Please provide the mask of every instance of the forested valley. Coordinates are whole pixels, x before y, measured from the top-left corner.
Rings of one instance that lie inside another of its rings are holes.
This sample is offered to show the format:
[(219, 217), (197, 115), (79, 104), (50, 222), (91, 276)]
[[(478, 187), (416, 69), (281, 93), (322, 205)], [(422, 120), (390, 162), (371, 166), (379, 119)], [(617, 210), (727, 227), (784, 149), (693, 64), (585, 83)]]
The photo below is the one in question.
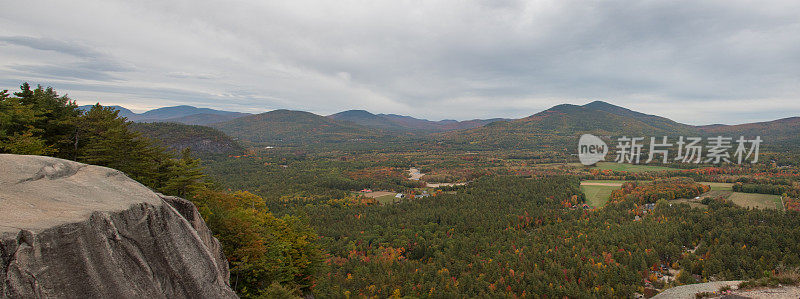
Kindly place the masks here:
[[(50, 88), (23, 84), (17, 93), (0, 92), (0, 147), (1, 153), (48, 155), (117, 169), (154, 190), (192, 200), (220, 242), (231, 266), (231, 285), (242, 298), (267, 298), (312, 295), (322, 298), (375, 297), (522, 297), (543, 298), (628, 297), (660, 291), (672, 286), (708, 281), (766, 279), (800, 268), (800, 174), (795, 153), (779, 150), (767, 151), (764, 165), (660, 165), (621, 170), (614, 163), (583, 167), (560, 148), (496, 148), (496, 144), (517, 144), (519, 136), (503, 141), (491, 140), (492, 147), (462, 143), (462, 139), (479, 133), (473, 127), (450, 143), (428, 136), (403, 134), (395, 139), (360, 128), (356, 133), (377, 139), (352, 138), (346, 126), (332, 128), (330, 144), (275, 143), (229, 138), (216, 129), (165, 124), (131, 124), (114, 109), (97, 105), (84, 112), (69, 98)], [(200, 154), (168, 146), (188, 141), (168, 134), (172, 130), (182, 130), (230, 145), (231, 152), (210, 151)], [(750, 208), (732, 199), (742, 194), (761, 196), (772, 208)], [(613, 187), (601, 202), (586, 187)], [(277, 136), (252, 132), (272, 142), (291, 133)], [(426, 175), (409, 180), (410, 167)], [(510, 124), (502, 123), (490, 128), (495, 131)]]

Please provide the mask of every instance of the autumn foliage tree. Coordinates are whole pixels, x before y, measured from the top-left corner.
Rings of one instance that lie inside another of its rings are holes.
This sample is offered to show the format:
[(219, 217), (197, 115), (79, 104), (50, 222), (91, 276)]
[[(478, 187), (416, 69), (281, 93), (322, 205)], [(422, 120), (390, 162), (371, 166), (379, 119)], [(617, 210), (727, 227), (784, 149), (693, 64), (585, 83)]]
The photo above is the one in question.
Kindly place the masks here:
[(264, 200), (260, 197), (248, 192), (227, 193), (206, 189), (195, 195), (194, 200), (209, 227), (215, 234), (221, 243), (224, 251), (231, 264), (231, 284), (242, 297), (260, 297), (274, 283), (296, 290), (296, 296), (309, 291), (322, 264), (321, 252), (315, 242), (317, 236), (306, 224), (296, 217), (290, 216), (276, 217), (267, 211)]
[(669, 200), (683, 198), (692, 198), (704, 193), (710, 191), (711, 187), (707, 185), (699, 184), (688, 178), (677, 178), (658, 179), (651, 182), (627, 182), (623, 184), (621, 189), (612, 191), (610, 198), (611, 201), (630, 201), (639, 204), (654, 203), (660, 200)]

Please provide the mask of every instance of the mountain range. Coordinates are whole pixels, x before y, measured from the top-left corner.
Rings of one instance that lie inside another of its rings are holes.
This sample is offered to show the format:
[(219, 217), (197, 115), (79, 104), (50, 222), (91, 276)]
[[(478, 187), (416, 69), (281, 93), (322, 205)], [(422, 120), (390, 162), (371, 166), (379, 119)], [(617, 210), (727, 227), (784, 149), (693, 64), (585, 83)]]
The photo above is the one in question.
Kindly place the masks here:
[(583, 105), (562, 104), (521, 119), (494, 122), (478, 128), (436, 134), (436, 138), (456, 144), (466, 144), (480, 148), (490, 147), (503, 148), (556, 148), (568, 150), (573, 147), (579, 135), (587, 133), (607, 137), (615, 136), (656, 137), (667, 136), (675, 139), (680, 136), (691, 137), (704, 137), (719, 136), (737, 138), (742, 135), (750, 139), (760, 135), (766, 144), (775, 148), (800, 144), (800, 117), (788, 118), (765, 122), (737, 125), (725, 125), (695, 126), (679, 123), (663, 117), (641, 113), (600, 101), (596, 101)]
[(242, 117), (225, 122), (210, 125), (235, 138), (256, 143), (279, 144), (298, 144), (321, 143), (355, 141), (378, 138), (388, 135), (382, 130), (368, 127), (345, 121), (340, 121), (304, 111), (282, 110), (275, 110), (259, 114)]
[(199, 124), (211, 126), (241, 141), (268, 144), (295, 144), (385, 141), (404, 137), (477, 148), (551, 148), (570, 149), (579, 134), (588, 133), (606, 137), (623, 135), (649, 137), (671, 136), (704, 137), (721, 135), (736, 138), (740, 136), (761, 136), (766, 144), (783, 147), (800, 144), (800, 116), (772, 121), (737, 125), (718, 125), (696, 126), (679, 123), (664, 117), (642, 113), (601, 101), (596, 101), (583, 105), (562, 104), (521, 119), (480, 119), (464, 121), (447, 120), (433, 121), (393, 114), (375, 114), (362, 110), (350, 110), (324, 116), (302, 111), (276, 110), (258, 114), (239, 113), (187, 106), (165, 107), (138, 114), (122, 107), (113, 106), (120, 110), (119, 114), (137, 122), (174, 122), (188, 124)]
[[(495, 121), (506, 120), (502, 118), (469, 120), (465, 121), (449, 120), (433, 121), (395, 114), (373, 114), (364, 110), (349, 110), (326, 116), (330, 119), (341, 122), (348, 122), (369, 128), (393, 132), (408, 132), (427, 133), (476, 128)], [(207, 125), (226, 122), (239, 118), (253, 115), (248, 113), (224, 111), (207, 108), (199, 108), (185, 105), (153, 109), (140, 114), (135, 113), (124, 107), (114, 105), (109, 107), (119, 110), (119, 115), (125, 117), (130, 121), (147, 123), (160, 122), (171, 122), (192, 125)], [(93, 105), (79, 106), (80, 110), (88, 111)], [(283, 112), (274, 114), (286, 114), (289, 110), (274, 110)], [(309, 118), (298, 116), (300, 120)]]
[(373, 114), (364, 110), (349, 110), (327, 116), (333, 120), (347, 121), (364, 126), (369, 127), (392, 131), (440, 132), (473, 128), (480, 127), (489, 123), (508, 119), (499, 118), (489, 119), (478, 119), (463, 121), (449, 120), (433, 121), (394, 114)]
[[(158, 122), (172, 122), (193, 125), (204, 125), (231, 120), (239, 117), (251, 115), (247, 113), (224, 111), (207, 108), (201, 108), (185, 105), (180, 106), (166, 107), (150, 110), (140, 114), (135, 113), (130, 110), (120, 106), (109, 106), (120, 111), (119, 115), (125, 117), (130, 121), (147, 123)], [(89, 110), (94, 105), (85, 105), (78, 108), (82, 110)]]

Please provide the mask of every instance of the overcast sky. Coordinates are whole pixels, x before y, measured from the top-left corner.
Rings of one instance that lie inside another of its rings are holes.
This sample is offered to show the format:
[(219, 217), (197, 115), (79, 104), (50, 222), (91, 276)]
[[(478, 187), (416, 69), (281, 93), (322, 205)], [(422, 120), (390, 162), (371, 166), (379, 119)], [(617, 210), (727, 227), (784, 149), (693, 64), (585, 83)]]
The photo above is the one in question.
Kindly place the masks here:
[(136, 111), (181, 104), (255, 113), (282, 108), (304, 110), (325, 115), (348, 109), (364, 109), (376, 113), (396, 113), (437, 120), (527, 116), (560, 103), (584, 104), (595, 99), (691, 124), (736, 123), (800, 116), (800, 1), (522, 1), (500, 0), (472, 1), (299, 1), (193, 1), (85, 1), (0, 0), (0, 88), (15, 89), (22, 81), (51, 86), (84, 104), (122, 105)]

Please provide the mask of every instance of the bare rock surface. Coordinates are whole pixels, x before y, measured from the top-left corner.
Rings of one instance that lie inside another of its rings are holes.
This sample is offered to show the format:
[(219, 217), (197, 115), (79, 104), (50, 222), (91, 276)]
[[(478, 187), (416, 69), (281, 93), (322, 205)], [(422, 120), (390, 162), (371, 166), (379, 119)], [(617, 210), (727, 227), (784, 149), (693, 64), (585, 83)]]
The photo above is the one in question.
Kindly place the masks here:
[(688, 298), (686, 299), (696, 298), (695, 294), (702, 292), (715, 292), (725, 286), (729, 286), (735, 289), (743, 281), (718, 281), (716, 282), (712, 282), (693, 284), (679, 286), (667, 289), (664, 291), (653, 297), (654, 299), (671, 298)]
[[(696, 294), (702, 292), (715, 293), (705, 298), (714, 299), (718, 298), (725, 299), (745, 298), (760, 299), (765, 299), (769, 298), (780, 299), (795, 299), (800, 298), (800, 287), (793, 286), (764, 287), (742, 290), (737, 287), (743, 281), (721, 281), (714, 282), (694, 284), (679, 286), (668, 289), (652, 298), (654, 299), (669, 298), (696, 298)], [(729, 286), (733, 289), (729, 292), (723, 293), (718, 292), (722, 286)]]
[(152, 191), (116, 170), (48, 157), (0, 154), (0, 298), (236, 298), (228, 282), (228, 266), (218, 241), (214, 238), (192, 204), (180, 198), (163, 196)]
[(733, 293), (735, 295), (740, 296), (746, 298), (750, 298), (759, 299), (763, 298), (784, 299), (795, 299), (800, 298), (800, 287), (792, 286), (782, 286), (784, 287), (768, 288), (761, 288), (750, 290), (741, 290)]

